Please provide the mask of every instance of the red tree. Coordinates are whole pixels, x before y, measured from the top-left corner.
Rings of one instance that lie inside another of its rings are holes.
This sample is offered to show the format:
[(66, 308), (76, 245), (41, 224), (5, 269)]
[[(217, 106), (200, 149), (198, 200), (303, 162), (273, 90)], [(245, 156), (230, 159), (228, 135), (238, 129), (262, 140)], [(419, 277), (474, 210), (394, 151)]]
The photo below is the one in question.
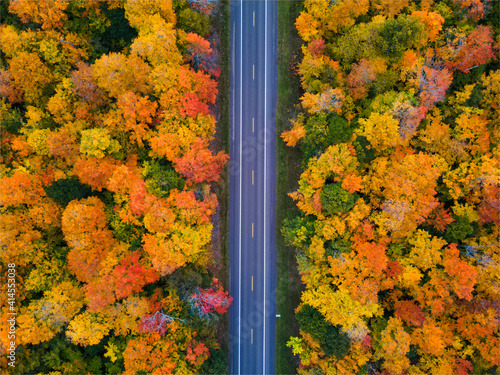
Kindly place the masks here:
[(447, 226), (455, 220), (449, 214), (449, 209), (444, 207), (444, 203), (440, 203), (432, 212), (429, 216), (426, 221), (428, 224), (432, 225), (441, 232), (444, 232)]
[(376, 78), (375, 69), (372, 64), (369, 60), (361, 59), (358, 64), (354, 64), (352, 69), (348, 77), (349, 90), (349, 94), (355, 99), (359, 99), (365, 96), (367, 92), (366, 85), (372, 82)]
[(412, 301), (397, 301), (395, 305), (395, 315), (400, 318), (406, 323), (413, 326), (417, 327), (421, 327), (425, 319), (425, 314), (421, 308)]
[(199, 113), (206, 115), (210, 113), (209, 106), (205, 103), (203, 103), (195, 93), (187, 93), (179, 100), (179, 110), (182, 115), (191, 117), (196, 118)]
[(465, 43), (461, 40), (452, 52), (453, 59), (446, 64), (449, 69), (457, 69), (467, 74), (472, 69), (486, 63), (490, 59), (494, 58), (495, 56), (492, 45), (493, 45), (493, 33), (491, 27), (480, 25), (466, 38)]
[(22, 92), (15, 86), (14, 81), (9, 70), (10, 69), (0, 69), (0, 97), (7, 98), (10, 103), (18, 103), (22, 102)]
[(95, 278), (85, 285), (82, 289), (84, 291), (89, 302), (86, 308), (91, 311), (97, 311), (115, 302), (116, 300), (114, 292), (115, 286), (114, 281), (110, 276)]
[(215, 103), (217, 92), (217, 82), (213, 80), (210, 76), (202, 71), (195, 72), (194, 70), (181, 66), (179, 69), (179, 73), (178, 90), (183, 93), (189, 92), (197, 95), (199, 100), (205, 103)]
[(323, 54), (325, 47), (325, 40), (323, 39), (315, 39), (310, 42), (308, 46), (309, 52), (314, 56), (319, 56)]
[(189, 54), (189, 58), (192, 66), (195, 70), (201, 69), (210, 74), (218, 78), (220, 74), (220, 70), (217, 66), (216, 61), (217, 60), (216, 55), (214, 51), (210, 46), (210, 42), (197, 34), (193, 33), (189, 33), (186, 37), (187, 44), (186, 49)]
[(452, 75), (447, 68), (439, 69), (433, 67), (426, 64), (417, 69), (417, 83), (418, 93), (422, 105), (427, 108), (434, 106), (437, 102), (441, 101), (445, 98), (445, 94), (452, 80)]
[(191, 8), (196, 10), (203, 14), (210, 15), (213, 8), (213, 6), (210, 2), (209, 0), (188, 0), (189, 3)]
[(143, 179), (136, 178), (131, 182), (130, 193), (129, 191), (130, 199), (130, 205), (129, 203), (130, 211), (135, 215), (142, 215), (150, 206), (152, 202), (151, 195), (147, 193), (145, 183)]
[(204, 182), (216, 182), (219, 180), (221, 171), (230, 156), (221, 151), (215, 155), (206, 147), (206, 143), (199, 138), (182, 157), (178, 157), (174, 159), (174, 167), (177, 172), (185, 176), (190, 184)]
[(197, 340), (192, 340), (188, 345), (186, 353), (186, 358), (188, 362), (194, 365), (198, 366), (202, 364), (208, 358), (210, 354), (209, 349), (204, 343), (196, 341)]
[(107, 100), (104, 92), (98, 87), (96, 82), (92, 76), (92, 70), (90, 66), (83, 62), (78, 62), (77, 66), (77, 70), (73, 70), (70, 74), (73, 84), (74, 90), (79, 97), (94, 107), (102, 106), (106, 104)]
[(476, 284), (476, 278), (478, 273), (476, 269), (465, 261), (460, 260), (459, 255), (460, 253), (456, 244), (452, 243), (445, 250), (444, 261), (443, 263), (444, 269), (450, 278), (449, 281), (451, 288), (459, 298), (462, 298), (470, 301), (472, 298), (472, 293), (474, 289), (474, 285)]
[(500, 226), (500, 203), (498, 198), (500, 195), (500, 186), (496, 185), (486, 185), (483, 189), (483, 198), (482, 202), (478, 206), (478, 212), (480, 216), (480, 224), (489, 223), (487, 222), (495, 223)]
[(190, 298), (191, 306), (202, 316), (207, 317), (214, 311), (220, 314), (224, 314), (229, 307), (233, 299), (232, 297), (228, 296), (228, 291), (224, 292), (220, 283), (214, 277), (212, 286), (207, 289), (198, 289)]
[(139, 322), (138, 327), (138, 331), (141, 333), (149, 332), (153, 332), (163, 336), (166, 332), (167, 326), (168, 323), (172, 322), (175, 318), (168, 315), (163, 312), (163, 310), (159, 310), (153, 314), (143, 317)]
[(113, 269), (112, 275), (115, 280), (115, 292), (117, 299), (124, 298), (135, 292), (140, 292), (145, 285), (156, 282), (159, 278), (158, 273), (153, 269), (145, 266), (140, 263), (140, 255), (137, 251), (129, 254), (119, 262), (121, 263)]
[(484, 17), (487, 4), (490, 0), (454, 0), (454, 3), (460, 4), (461, 9), (466, 9), (468, 17), (475, 22), (478, 21)]

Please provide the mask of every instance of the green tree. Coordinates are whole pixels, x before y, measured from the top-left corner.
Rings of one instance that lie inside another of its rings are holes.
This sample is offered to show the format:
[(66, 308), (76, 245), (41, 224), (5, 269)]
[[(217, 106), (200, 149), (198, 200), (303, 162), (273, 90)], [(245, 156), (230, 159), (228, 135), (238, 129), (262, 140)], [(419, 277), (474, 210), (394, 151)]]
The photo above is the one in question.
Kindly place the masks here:
[(228, 359), (226, 354), (223, 350), (219, 349), (215, 349), (209, 348), (210, 354), (209, 358), (205, 361), (199, 371), (203, 374), (223, 374), (227, 373)]
[(350, 342), (346, 334), (345, 334), (340, 331), (341, 326), (337, 325), (336, 326), (328, 325), (324, 336), (321, 342), (321, 347), (327, 356), (334, 355), (338, 359), (342, 358), (349, 352), (350, 346)]
[(450, 224), (447, 227), (444, 237), (448, 242), (457, 244), (461, 243), (464, 239), (473, 235), (475, 231), (474, 224), (470, 222), (466, 216), (460, 216), (452, 215), (455, 220)]
[(204, 37), (209, 34), (211, 28), (209, 16), (192, 10), (188, 7), (179, 11), (178, 15), (177, 26), (188, 33), (192, 32)]
[(299, 323), (301, 330), (311, 335), (315, 341), (317, 341), (327, 356), (335, 355), (335, 357), (339, 359), (346, 355), (350, 348), (350, 342), (346, 334), (342, 333), (340, 330), (341, 326), (333, 326), (326, 321), (324, 317), (319, 311), (307, 304), (304, 304), (296, 314), (296, 318)]
[(183, 179), (179, 175), (170, 165), (162, 163), (154, 159), (153, 161), (144, 163), (144, 168), (142, 174), (146, 184), (146, 188), (149, 193), (160, 197), (164, 197), (168, 196), (169, 191), (173, 189), (183, 190), (185, 183)]
[(167, 281), (168, 285), (175, 289), (180, 299), (186, 299), (196, 292), (200, 287), (205, 289), (209, 287), (211, 282), (211, 277), (205, 270), (196, 267), (192, 264), (189, 264), (184, 267), (179, 268), (169, 275)]
[(86, 198), (92, 195), (92, 190), (88, 185), (82, 184), (76, 179), (60, 179), (45, 188), (45, 191), (48, 197), (51, 198), (59, 204), (66, 208), (69, 202), (75, 199), (81, 199)]
[(322, 206), (325, 211), (329, 214), (337, 214), (349, 211), (354, 205), (357, 200), (358, 196), (357, 194), (352, 194), (341, 188), (341, 185), (338, 183), (331, 183), (325, 185), (320, 197)]
[(352, 130), (347, 120), (343, 117), (336, 115), (332, 115), (328, 117), (328, 133), (326, 139), (328, 145), (346, 142), (350, 141), (352, 134)]
[(367, 164), (371, 162), (375, 157), (375, 151), (365, 136), (358, 135), (353, 143), (356, 153), (357, 158), (361, 164)]
[(387, 19), (382, 25), (377, 42), (377, 48), (380, 55), (387, 58), (395, 62), (400, 60), (406, 50), (417, 47), (422, 39), (425, 37), (425, 31), (423, 23), (419, 19), (405, 16), (400, 16), (395, 19), (391, 18)]
[(341, 240), (333, 241), (329, 240), (324, 243), (325, 251), (325, 255), (326, 257), (330, 256), (335, 257), (333, 256), (337, 256), (340, 254), (347, 254), (351, 252), (351, 244), (349, 240)]
[(281, 231), (286, 243), (291, 246), (294, 246), (300, 248), (305, 248), (310, 242), (310, 238), (314, 235), (315, 231), (315, 225), (314, 221), (305, 217), (302, 217), (296, 214), (292, 214), (283, 220)]
[(296, 318), (299, 323), (301, 330), (311, 335), (313, 339), (321, 343), (327, 333), (327, 329), (329, 324), (325, 321), (324, 317), (318, 310), (307, 304), (303, 304), (300, 310), (296, 314)]

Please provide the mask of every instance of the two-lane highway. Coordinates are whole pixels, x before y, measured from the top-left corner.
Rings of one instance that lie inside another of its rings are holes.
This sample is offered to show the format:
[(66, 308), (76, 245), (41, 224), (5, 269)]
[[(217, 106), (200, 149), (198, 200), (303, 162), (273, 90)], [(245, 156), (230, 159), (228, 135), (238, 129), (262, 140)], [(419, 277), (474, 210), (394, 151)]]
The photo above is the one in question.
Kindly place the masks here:
[(275, 145), (275, 112), (277, 79), (276, 52), (276, 2), (269, 0), (233, 0), (231, 4), (231, 61), (232, 67), (231, 82), (232, 106), (230, 184), (230, 230), (229, 245), (230, 267), (230, 283), (229, 290), (234, 299), (229, 311), (230, 321), (229, 344), (229, 373), (234, 374), (274, 374), (275, 330), (276, 307), (275, 298), (276, 275), (275, 224), (276, 180)]

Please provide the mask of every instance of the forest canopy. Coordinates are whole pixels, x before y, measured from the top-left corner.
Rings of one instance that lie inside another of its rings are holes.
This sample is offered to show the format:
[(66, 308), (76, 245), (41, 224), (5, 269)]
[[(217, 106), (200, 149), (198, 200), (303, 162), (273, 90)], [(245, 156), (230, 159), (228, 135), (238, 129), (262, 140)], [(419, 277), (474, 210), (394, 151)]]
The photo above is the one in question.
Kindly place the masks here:
[[(1, 129), (0, 210), (1, 264), (15, 264), (15, 293), (17, 356), (15, 369), (7, 366), (8, 324), (4, 318), (0, 325), (0, 351), (2, 367), (16, 373), (95, 373), (119, 374), (154, 373), (218, 373), (227, 367), (227, 357), (216, 334), (218, 317), (226, 312), (232, 299), (214, 275), (214, 257), (211, 250), (212, 216), (219, 205), (212, 185), (220, 180), (229, 156), (211, 147), (216, 121), (212, 111), (217, 95), (218, 60), (211, 22), (212, 3), (201, 0), (138, 0), (86, 1), (74, 0), (14, 0), (1, 2), (2, 24), (0, 28), (1, 63), (0, 67)], [(2, 297), (2, 317), (14, 306)], [(1, 275), (2, 293), (7, 293), (7, 273)]]
[(281, 136), (288, 146), (300, 148), (302, 158), (302, 171), (297, 189), (289, 194), (299, 209), (282, 222), (282, 233), (287, 243), (295, 248), (298, 266), (304, 287), (296, 314), (301, 336), (290, 338), (288, 345), (300, 360), (299, 374), (496, 374), (499, 370), (500, 248), (499, 244), (500, 206), (499, 116), (500, 90), (499, 39), (499, 3), (487, 0), (401, 1), (379, 0), (348, 1), (305, 0), (295, 25), (303, 41), (301, 59), (297, 69), (302, 88), (298, 114)]

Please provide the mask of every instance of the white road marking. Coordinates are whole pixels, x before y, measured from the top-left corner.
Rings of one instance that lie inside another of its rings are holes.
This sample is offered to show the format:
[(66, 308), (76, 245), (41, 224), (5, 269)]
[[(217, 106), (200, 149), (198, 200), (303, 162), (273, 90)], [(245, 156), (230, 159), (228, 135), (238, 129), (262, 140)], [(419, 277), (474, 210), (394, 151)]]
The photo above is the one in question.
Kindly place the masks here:
[(254, 236), (254, 224), (252, 221), (252, 239)]
[(241, 339), (241, 264), (242, 266), (241, 257), (241, 221), (242, 199), (242, 81), (242, 64), (243, 58), (242, 54), (243, 48), (243, 0), (241, 0), (240, 15), (240, 120), (239, 139), (240, 143), (239, 166), (239, 199), (240, 197), (239, 206), (239, 267), (238, 304), (238, 375), (241, 371)]
[(254, 288), (254, 278), (252, 274), (251, 281), (251, 289), (253, 292)]
[(253, 27), (255, 27), (255, 11), (253, 11)]
[(264, 307), (263, 311), (264, 315), (263, 324), (263, 374), (266, 374), (266, 320), (265, 316), (266, 308), (266, 218), (267, 214), (266, 211), (267, 203), (266, 198), (267, 164), (267, 96), (267, 5), (268, 7), (267, 0), (265, 0), (265, 56), (264, 63), (265, 67), (264, 82), (264, 126), (265, 130), (264, 143), (264, 219), (264, 229), (263, 233), (264, 243), (264, 266), (263, 270), (264, 278), (263, 286), (264, 294), (263, 298), (264, 302)]
[(255, 67), (254, 64), (252, 69), (253, 71), (253, 81), (255, 78)]
[(254, 170), (252, 170), (252, 185), (254, 185)]
[(251, 329), (251, 344), (253, 344), (253, 329)]
[(254, 126), (254, 118), (252, 118), (252, 132), (254, 132), (255, 131)]

